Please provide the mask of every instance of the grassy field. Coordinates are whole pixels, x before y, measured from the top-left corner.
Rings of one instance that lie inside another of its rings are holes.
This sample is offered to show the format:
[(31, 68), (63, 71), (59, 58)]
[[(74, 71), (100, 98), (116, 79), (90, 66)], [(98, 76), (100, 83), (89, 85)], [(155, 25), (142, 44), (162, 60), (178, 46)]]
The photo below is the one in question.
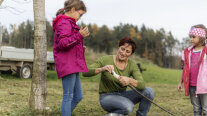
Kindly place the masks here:
[[(161, 106), (172, 112), (178, 116), (188, 116), (193, 115), (192, 106), (190, 103), (189, 97), (184, 97), (184, 92), (180, 93), (177, 92), (177, 84), (179, 80), (181, 74), (181, 70), (176, 70), (161, 68), (147, 61), (143, 61), (139, 59), (133, 58), (142, 62), (142, 67), (148, 69), (143, 72), (143, 77), (149, 87), (153, 88), (155, 92), (155, 97), (154, 101)], [(0, 75), (0, 116), (36, 116), (36, 113), (28, 108), (28, 103), (31, 84), (31, 79), (26, 80), (18, 78), (14, 75)], [(73, 116), (102, 116), (107, 113), (101, 108), (99, 103), (98, 84), (99, 76), (88, 78), (81, 77), (84, 96), (83, 100), (80, 102), (73, 113)], [(60, 109), (62, 97), (62, 89), (61, 80), (57, 79), (56, 71), (48, 71), (47, 86), (47, 106), (53, 109), (45, 115), (52, 116), (60, 116)], [(169, 114), (163, 111), (154, 105), (153, 104), (147, 116), (169, 116)], [(87, 59), (88, 64), (92, 63), (92, 62), (97, 59), (90, 55)], [(128, 116), (135, 116), (135, 111)], [(137, 109), (138, 105), (134, 108)]]

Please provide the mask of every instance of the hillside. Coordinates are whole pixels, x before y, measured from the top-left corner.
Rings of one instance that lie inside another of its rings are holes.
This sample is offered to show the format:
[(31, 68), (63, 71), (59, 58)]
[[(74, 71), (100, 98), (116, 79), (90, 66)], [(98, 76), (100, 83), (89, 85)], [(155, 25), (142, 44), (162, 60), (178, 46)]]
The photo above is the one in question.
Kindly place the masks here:
[[(149, 87), (153, 88), (155, 92), (155, 97), (154, 101), (161, 106), (174, 113), (178, 116), (186, 115), (192, 115), (192, 106), (190, 103), (189, 97), (184, 97), (184, 92), (180, 93), (177, 92), (177, 84), (179, 80), (181, 74), (181, 70), (168, 69), (159, 67), (148, 61), (135, 56), (131, 57), (136, 61), (141, 63), (142, 67), (147, 69), (143, 73), (143, 77)], [(28, 105), (29, 96), (31, 84), (31, 79), (26, 80), (17, 78), (15, 74), (11, 75), (1, 75), (0, 82), (0, 116), (36, 116), (36, 112), (29, 110)], [(101, 108), (99, 103), (98, 84), (99, 77), (97, 76), (95, 77), (87, 78), (81, 77), (82, 82), (82, 86), (84, 94), (84, 97), (73, 113), (73, 116), (102, 116), (107, 113)], [(60, 109), (62, 97), (62, 89), (61, 80), (57, 78), (56, 71), (48, 71), (47, 84), (47, 106), (51, 108), (52, 110), (46, 113), (49, 116), (60, 116)], [(149, 116), (168, 116), (170, 115), (160, 109), (153, 104), (148, 115)], [(99, 57), (105, 55), (105, 54), (86, 53), (87, 64), (91, 64)], [(128, 116), (135, 116), (135, 109), (134, 112)], [(135, 108), (139, 107), (137, 104)]]

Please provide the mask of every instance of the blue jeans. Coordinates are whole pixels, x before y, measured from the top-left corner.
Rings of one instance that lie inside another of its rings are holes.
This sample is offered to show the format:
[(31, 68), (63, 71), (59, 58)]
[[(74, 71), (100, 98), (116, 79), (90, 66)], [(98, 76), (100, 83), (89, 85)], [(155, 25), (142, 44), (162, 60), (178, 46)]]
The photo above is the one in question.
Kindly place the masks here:
[[(196, 86), (190, 86), (189, 91), (191, 102), (193, 106), (194, 116), (203, 116), (207, 116), (207, 94), (198, 94), (196, 98), (195, 92), (196, 94)], [(203, 115), (202, 114), (203, 112)]]
[[(138, 110), (136, 111), (136, 115), (139, 116), (147, 116), (147, 112), (149, 111), (151, 104), (148, 100), (144, 98), (133, 90), (128, 90), (130, 91), (118, 92), (110, 93), (106, 93), (100, 94), (100, 103), (103, 109), (108, 112), (111, 113), (116, 113), (120, 114), (127, 115), (133, 111), (134, 107), (134, 105), (140, 102)], [(154, 99), (154, 92), (151, 88), (147, 87), (142, 91), (140, 91), (141, 93), (147, 97), (152, 100)]]
[(74, 73), (69, 75), (68, 75), (62, 78), (63, 95), (62, 105), (61, 108), (61, 112), (62, 116), (71, 116), (71, 112), (75, 109), (76, 105), (80, 102), (83, 97), (82, 89), (81, 87), (81, 83), (79, 75), (79, 73)]

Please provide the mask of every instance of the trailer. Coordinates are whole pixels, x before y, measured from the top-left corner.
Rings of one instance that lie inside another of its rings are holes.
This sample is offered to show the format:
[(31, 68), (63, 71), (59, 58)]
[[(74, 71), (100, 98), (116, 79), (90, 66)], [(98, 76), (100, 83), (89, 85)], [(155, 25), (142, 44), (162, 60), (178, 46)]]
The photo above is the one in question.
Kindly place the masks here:
[[(16, 72), (19, 77), (27, 79), (27, 78), (31, 78), (32, 74), (33, 61), (34, 57), (34, 49), (17, 48), (9, 46), (1, 46), (0, 49), (0, 72), (3, 74), (12, 74), (12, 72)], [(52, 52), (47, 52), (47, 69), (50, 70), (54, 70), (55, 68), (53, 54)]]

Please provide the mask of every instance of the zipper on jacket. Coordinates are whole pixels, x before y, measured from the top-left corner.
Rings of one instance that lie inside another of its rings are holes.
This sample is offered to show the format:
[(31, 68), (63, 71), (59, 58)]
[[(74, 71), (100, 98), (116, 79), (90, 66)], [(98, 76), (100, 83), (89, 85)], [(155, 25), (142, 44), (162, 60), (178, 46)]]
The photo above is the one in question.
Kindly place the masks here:
[(68, 46), (72, 45), (74, 43), (78, 41), (76, 40), (68, 44)]

